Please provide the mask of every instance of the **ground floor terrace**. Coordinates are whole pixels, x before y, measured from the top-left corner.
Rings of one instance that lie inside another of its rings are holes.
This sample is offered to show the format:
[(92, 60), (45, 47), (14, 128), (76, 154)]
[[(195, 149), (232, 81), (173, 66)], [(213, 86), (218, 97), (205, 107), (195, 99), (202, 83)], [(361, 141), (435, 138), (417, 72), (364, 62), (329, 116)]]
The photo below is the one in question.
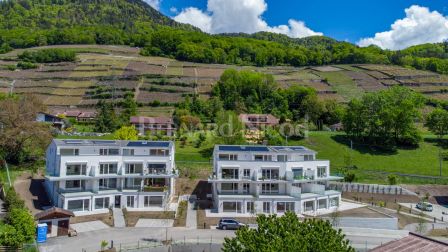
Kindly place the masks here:
[(95, 194), (90, 192), (73, 193), (61, 194), (56, 205), (64, 209), (72, 211), (76, 215), (81, 215), (103, 213), (107, 212), (112, 208), (125, 208), (131, 211), (133, 210), (144, 211), (164, 211), (170, 200), (170, 194), (167, 192), (153, 192), (149, 193), (145, 192), (136, 192), (129, 190), (131, 191), (111, 191), (107, 192), (103, 191)]
[(300, 197), (295, 197), (284, 195), (260, 195), (256, 197), (251, 195), (220, 195), (215, 198), (214, 207), (214, 212), (223, 213), (254, 214), (258, 214), (262, 213), (267, 214), (281, 214), (289, 211), (301, 214), (314, 214), (318, 211), (330, 209), (336, 209), (339, 205), (341, 200), (341, 196), (340, 192), (334, 191), (326, 191), (325, 195), (321, 195), (309, 193), (302, 194)]

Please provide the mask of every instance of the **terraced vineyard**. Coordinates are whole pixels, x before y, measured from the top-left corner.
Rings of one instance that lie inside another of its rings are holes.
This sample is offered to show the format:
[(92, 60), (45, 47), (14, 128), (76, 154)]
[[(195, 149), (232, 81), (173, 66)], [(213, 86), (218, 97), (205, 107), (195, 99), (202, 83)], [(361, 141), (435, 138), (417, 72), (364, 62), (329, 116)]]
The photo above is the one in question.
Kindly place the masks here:
[(169, 113), (175, 103), (182, 101), (189, 94), (195, 93), (205, 98), (209, 96), (212, 88), (224, 71), (229, 68), (249, 70), (272, 74), (282, 88), (286, 88), (292, 85), (299, 85), (314, 88), (322, 99), (335, 99), (341, 102), (345, 102), (366, 92), (371, 92), (387, 88), (393, 85), (404, 85), (435, 99), (448, 99), (448, 76), (422, 71), (387, 65), (341, 65), (318, 67), (297, 68), (285, 66), (260, 68), (248, 66), (237, 66), (181, 62), (168, 58), (139, 56), (139, 48), (112, 46), (53, 46), (76, 49), (78, 61), (73, 63), (42, 64), (36, 69), (10, 71), (7, 66), (17, 63), (17, 55), (23, 50), (17, 50), (0, 56), (0, 92), (7, 92), (11, 89), (9, 83), (15, 80), (14, 93), (32, 93), (40, 96), (47, 106), (67, 106), (90, 107), (95, 105), (99, 99), (107, 99), (117, 101), (123, 98), (126, 92), (134, 92), (137, 100), (143, 107), (142, 112), (150, 114), (150, 109), (145, 109), (145, 106), (157, 104), (168, 109), (158, 109), (155, 115)]

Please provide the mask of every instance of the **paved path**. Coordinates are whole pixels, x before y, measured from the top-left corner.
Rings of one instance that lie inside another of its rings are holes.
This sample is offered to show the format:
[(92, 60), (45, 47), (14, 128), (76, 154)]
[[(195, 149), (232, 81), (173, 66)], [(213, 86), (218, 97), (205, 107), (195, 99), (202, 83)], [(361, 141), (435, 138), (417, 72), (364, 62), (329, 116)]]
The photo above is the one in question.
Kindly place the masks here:
[(139, 227), (156, 228), (162, 228), (173, 227), (174, 221), (173, 219), (139, 219), (136, 224), (135, 227)]
[(190, 198), (188, 202), (187, 215), (186, 224), (186, 228), (191, 229), (197, 229), (197, 211), (195, 208), (196, 197), (192, 196), (190, 196)]
[[(168, 239), (172, 239), (176, 241), (191, 243), (207, 243), (222, 244), (225, 237), (234, 237), (234, 231), (224, 230), (199, 229), (192, 232), (189, 229), (176, 227), (164, 229), (156, 228), (114, 228), (82, 233), (75, 237), (61, 237), (51, 238), (44, 244), (39, 245), (41, 252), (55, 252), (59, 251), (70, 252), (82, 252), (83, 250), (87, 252), (95, 252), (99, 250), (101, 240), (114, 241), (114, 246), (118, 248), (140, 244)], [(409, 232), (405, 230), (385, 230), (371, 229), (349, 228), (342, 228), (347, 238), (357, 250), (371, 249), (387, 242), (405, 237)]]
[(81, 223), (71, 224), (70, 227), (77, 231), (79, 233), (87, 232), (105, 229), (109, 228), (109, 226), (105, 224), (101, 221), (91, 221), (89, 222), (85, 222)]
[(113, 208), (114, 228), (115, 227), (122, 228), (126, 227), (126, 225), (123, 212), (121, 208)]

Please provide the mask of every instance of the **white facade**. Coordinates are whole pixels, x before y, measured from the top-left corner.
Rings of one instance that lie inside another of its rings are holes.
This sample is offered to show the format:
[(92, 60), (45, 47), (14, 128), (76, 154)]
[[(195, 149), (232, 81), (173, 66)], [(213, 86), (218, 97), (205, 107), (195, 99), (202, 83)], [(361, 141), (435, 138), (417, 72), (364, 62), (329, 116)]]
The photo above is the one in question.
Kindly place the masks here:
[(287, 146), (283, 147), (275, 146), (227, 146), (219, 145), (215, 147), (213, 156), (214, 162), (214, 173), (209, 180), (213, 188), (214, 207), (218, 212), (266, 214), (283, 213), (287, 211), (292, 211), (300, 214), (305, 213), (314, 213), (320, 209), (329, 209), (338, 207), (341, 197), (341, 193), (337, 191), (327, 190), (327, 182), (331, 180), (338, 180), (342, 178), (330, 176), (330, 164), (328, 160), (316, 160), (316, 152), (299, 146)]
[(106, 212), (112, 207), (145, 210), (154, 210), (159, 211), (164, 210), (174, 192), (174, 180), (177, 175), (174, 160), (174, 142), (124, 141), (80, 140), (54, 140), (47, 149), (46, 160), (46, 179), (45, 184), (46, 190), (53, 205), (62, 208), (72, 211), (76, 214)]

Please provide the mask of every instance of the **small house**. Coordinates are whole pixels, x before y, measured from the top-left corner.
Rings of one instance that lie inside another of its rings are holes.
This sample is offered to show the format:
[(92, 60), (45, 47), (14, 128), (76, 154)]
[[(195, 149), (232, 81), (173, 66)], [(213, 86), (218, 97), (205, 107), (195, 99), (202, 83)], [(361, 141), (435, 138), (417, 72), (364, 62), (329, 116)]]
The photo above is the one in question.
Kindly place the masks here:
[(130, 123), (135, 126), (135, 127), (140, 134), (147, 134), (148, 132), (152, 134), (160, 134), (168, 136), (173, 136), (175, 132), (176, 128), (173, 119), (170, 117), (148, 117), (138, 116), (134, 116), (130, 118)]
[(265, 128), (269, 126), (274, 126), (278, 125), (280, 120), (274, 116), (270, 114), (241, 114), (240, 113), (239, 118), (244, 125), (249, 129), (260, 129)]
[(38, 112), (36, 116), (36, 121), (38, 122), (42, 122), (51, 124), (54, 127), (60, 130), (64, 128), (65, 125), (63, 119), (59, 117), (58, 116), (43, 112)]
[(47, 224), (47, 237), (65, 236), (68, 235), (70, 226), (70, 217), (74, 216), (73, 212), (60, 208), (52, 207), (35, 215), (35, 219), (37, 220), (39, 224), (43, 223)]

